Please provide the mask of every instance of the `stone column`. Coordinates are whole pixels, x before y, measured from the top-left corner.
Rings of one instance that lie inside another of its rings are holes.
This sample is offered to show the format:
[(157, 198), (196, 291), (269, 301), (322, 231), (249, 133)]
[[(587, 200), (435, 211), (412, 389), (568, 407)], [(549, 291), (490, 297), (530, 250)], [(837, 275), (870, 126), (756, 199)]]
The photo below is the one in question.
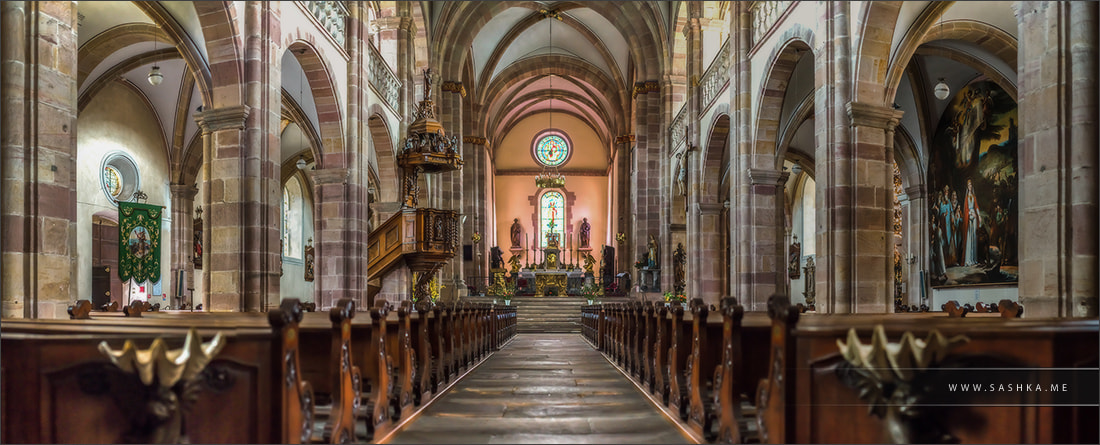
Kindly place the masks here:
[(720, 231), (722, 226), (721, 219), (724, 207), (723, 203), (700, 203), (695, 206), (694, 211), (698, 216), (698, 254), (688, 256), (694, 256), (696, 275), (688, 275), (688, 284), (694, 287), (694, 295), (704, 299), (709, 304), (718, 304), (720, 298), (728, 294), (728, 289), (722, 289), (723, 275), (728, 272), (723, 269), (724, 263), (721, 259), (725, 252), (725, 248)]
[[(463, 168), (463, 184), (465, 197), (463, 207), (463, 214), (468, 216), (464, 229), (466, 235), (462, 240), (462, 244), (471, 244), (473, 251), (473, 261), (465, 262), (463, 277), (488, 276), (488, 251), (493, 245), (489, 239), (487, 225), (489, 219), (486, 205), (489, 201), (490, 194), (486, 191), (487, 184), (484, 173), (488, 167), (486, 150), (487, 142), (485, 138), (473, 136), (463, 136), (465, 151), (463, 157), (465, 164)], [(473, 113), (465, 113), (467, 128), (475, 128), (471, 119)], [(482, 237), (481, 241), (475, 244), (471, 238), (475, 232), (480, 233)], [(507, 261), (509, 255), (505, 254), (503, 259)], [(508, 250), (506, 245), (502, 250)]]
[[(687, 170), (685, 181), (688, 195), (684, 197), (687, 207), (685, 239), (684, 243), (687, 254), (685, 269), (685, 291), (689, 298), (703, 298), (709, 303), (717, 303), (717, 297), (710, 293), (703, 294), (701, 279), (711, 278), (703, 273), (703, 269), (710, 269), (704, 264), (709, 260), (704, 256), (699, 208), (701, 200), (700, 193), (707, 188), (701, 182), (704, 178), (698, 147), (700, 143), (699, 119), (700, 103), (698, 80), (704, 67), (702, 65), (702, 49), (700, 21), (696, 4), (689, 11), (689, 19), (683, 30), (686, 43), (686, 70), (683, 77), (676, 79), (685, 84), (687, 99), (684, 105), (687, 109), (687, 122), (685, 148), (682, 161)], [(667, 170), (671, 176), (668, 189), (673, 193), (678, 193), (675, 181), (678, 174), (677, 159)], [(668, 275), (670, 281), (675, 279), (675, 271), (671, 266)], [(671, 240), (669, 251), (674, 250), (677, 246), (675, 240)], [(677, 147), (679, 141), (670, 140), (670, 147)], [(668, 122), (672, 122), (676, 115), (671, 115)], [(669, 113), (678, 113), (677, 109)], [(670, 287), (675, 284), (669, 281)]]
[(783, 202), (784, 188), (789, 172), (752, 168), (746, 172), (751, 185), (748, 199), (747, 220), (749, 225), (745, 228), (750, 234), (749, 249), (752, 253), (752, 260), (748, 265), (748, 272), (740, 278), (741, 282), (748, 284), (751, 292), (742, 296), (740, 301), (748, 310), (759, 311), (766, 310), (768, 297), (785, 287), (786, 273), (786, 262), (784, 241), (785, 227)]
[(905, 262), (904, 269), (908, 274), (908, 282), (907, 291), (909, 296), (908, 303), (919, 305), (925, 302), (920, 297), (930, 298), (922, 274), (927, 275), (930, 268), (929, 261), (930, 257), (929, 246), (929, 212), (927, 198), (927, 192), (924, 185), (920, 184), (905, 188), (906, 197), (905, 208), (908, 213), (903, 215), (903, 221), (907, 221), (905, 236), (905, 253), (902, 257)]
[(1016, 2), (1020, 39), (1018, 64), (1020, 137), (1019, 156), (1019, 300), (1025, 307), (1027, 317), (1096, 317), (1098, 313), (1098, 223), (1098, 145), (1097, 126), (1100, 121), (1098, 106), (1098, 31), (1100, 19), (1096, 2)]
[(195, 119), (202, 132), (204, 156), (203, 180), (204, 184), (202, 202), (204, 213), (203, 246), (205, 250), (203, 259), (204, 281), (202, 303), (206, 311), (243, 311), (243, 242), (245, 225), (242, 220), (243, 213), (240, 193), (241, 169), (240, 154), (244, 137), (245, 120), (249, 113), (249, 107), (243, 106), (209, 109), (195, 113)]
[(370, 153), (368, 118), (369, 101), (367, 92), (369, 88), (367, 75), (369, 51), (367, 47), (370, 43), (362, 37), (369, 35), (365, 2), (347, 2), (349, 12), (347, 22), (348, 80), (346, 129), (344, 143), (355, 179), (352, 183), (353, 196), (348, 214), (353, 215), (351, 225), (348, 229), (352, 248), (347, 268), (345, 289), (348, 297), (357, 301), (357, 310), (369, 310), (367, 296), (368, 264), (367, 246), (370, 229), (370, 205), (367, 191)]
[[(632, 220), (629, 224), (633, 231), (628, 236), (628, 244), (617, 250), (617, 254), (626, 256), (626, 263), (629, 267), (646, 252), (650, 234), (657, 238), (661, 235), (661, 201), (663, 190), (661, 186), (661, 150), (662, 140), (661, 98), (660, 93), (658, 81), (635, 82), (633, 93), (636, 142), (632, 158), (632, 175), (630, 187), (631, 198), (629, 216)], [(635, 285), (639, 284), (640, 273), (631, 267), (632, 278)], [(657, 264), (661, 269), (670, 265)], [(668, 241), (658, 239), (659, 245)], [(656, 298), (657, 294), (646, 298)]]
[[(462, 246), (468, 240), (464, 233), (472, 222), (464, 202), (464, 178), (468, 167), (464, 165), (460, 170), (438, 174), (441, 185), (440, 208), (458, 211), (460, 223), (463, 216), (467, 216), (465, 223), (459, 224), (457, 231), (458, 247), (454, 257), (443, 266), (442, 273), (442, 281), (454, 295), (461, 298), (467, 294), (464, 276), (464, 259), (462, 253)], [(439, 116), (448, 138), (457, 138), (458, 144), (455, 148), (463, 157), (465, 163), (474, 151), (472, 144), (464, 142), (463, 131), (463, 99), (467, 93), (461, 81), (444, 81), (440, 86), (439, 98), (440, 98)]]
[(852, 193), (853, 205), (849, 228), (854, 237), (851, 278), (853, 287), (851, 312), (892, 312), (893, 278), (893, 142), (894, 130), (904, 112), (891, 107), (852, 102), (846, 106), (851, 125), (852, 142), (852, 181), (848, 190)]
[(398, 79), (402, 84), (400, 105), (396, 114), (407, 117), (401, 121), (398, 140), (406, 134), (416, 100), (417, 90), (415, 77), (422, 75), (413, 69), (414, 47), (412, 39), (416, 33), (415, 22), (408, 16), (407, 5), (399, 2), (395, 13), (400, 15), (377, 18), (372, 25), (377, 26), (381, 44), (378, 49), (384, 60), (394, 63), (393, 68)]
[(315, 228), (314, 238), (315, 254), (315, 289), (314, 300), (320, 308), (328, 308), (341, 298), (350, 297), (346, 277), (348, 265), (352, 260), (353, 251), (349, 245), (347, 236), (354, 219), (348, 212), (349, 169), (343, 168), (327, 168), (308, 172), (313, 187)]
[(239, 266), (242, 270), (243, 311), (263, 311), (278, 304), (280, 296), (280, 226), (281, 187), (279, 174), (280, 150), (281, 73), (280, 16), (278, 3), (252, 0), (247, 2), (243, 19), (244, 31), (245, 104), (251, 109), (246, 119), (245, 135), (238, 160), (240, 170), (227, 175), (227, 184), (237, 196), (228, 198), (238, 200), (240, 212), (238, 222), (242, 229), (242, 260)]
[(815, 95), (815, 127), (816, 217), (816, 294), (818, 311), (833, 313), (850, 313), (856, 310), (855, 259), (858, 254), (854, 217), (856, 209), (854, 184), (857, 165), (850, 138), (851, 132), (846, 106), (851, 100), (852, 77), (850, 71), (849, 6), (847, 2), (831, 1), (819, 3), (818, 14), (824, 31), (815, 50), (815, 86), (822, 92)]
[(751, 238), (748, 228), (749, 222), (746, 202), (750, 192), (748, 169), (751, 164), (752, 137), (750, 123), (751, 95), (751, 64), (749, 56), (751, 28), (751, 12), (747, 2), (736, 2), (730, 5), (733, 12), (730, 31), (731, 41), (730, 84), (731, 124), (729, 140), (730, 164), (730, 230), (729, 237), (731, 245), (730, 254), (729, 291), (741, 304), (749, 307), (747, 300), (752, 293), (751, 281), (744, 279), (751, 274), (753, 261), (752, 253), (747, 247)]
[(0, 52), (0, 91), (4, 109), (0, 116), (0, 185), (0, 231), (2, 316), (20, 318), (64, 318), (69, 304), (91, 292), (74, 288), (74, 279), (77, 275), (76, 210), (77, 11), (76, 1), (32, 2), (13, 1), (0, 3), (0, 19), (4, 35)]
[[(187, 291), (188, 288), (194, 288), (194, 238), (193, 222), (194, 202), (198, 189), (194, 185), (178, 184), (170, 184), (171, 196), (172, 220), (171, 231), (172, 235), (171, 246), (171, 277), (170, 282), (174, 284), (172, 289), (163, 289), (169, 294), (180, 299), (179, 301), (190, 303), (190, 295)], [(180, 269), (185, 271), (185, 280), (182, 285), (183, 295), (176, 291), (181, 287), (177, 280)], [(170, 299), (169, 304), (178, 307), (178, 301)]]

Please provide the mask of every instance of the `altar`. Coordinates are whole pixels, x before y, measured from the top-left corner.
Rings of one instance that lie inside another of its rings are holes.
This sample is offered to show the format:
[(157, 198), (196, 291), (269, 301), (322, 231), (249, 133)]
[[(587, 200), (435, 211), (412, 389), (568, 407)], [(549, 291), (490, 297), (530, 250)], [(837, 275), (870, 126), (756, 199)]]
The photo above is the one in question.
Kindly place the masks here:
[(585, 278), (585, 272), (577, 260), (582, 252), (572, 249), (567, 249), (563, 252), (561, 241), (558, 233), (549, 233), (547, 237), (547, 246), (539, 249), (532, 248), (529, 252), (533, 262), (528, 262), (519, 272), (519, 279), (517, 283), (517, 293), (525, 295), (556, 295), (561, 296), (579, 294)]

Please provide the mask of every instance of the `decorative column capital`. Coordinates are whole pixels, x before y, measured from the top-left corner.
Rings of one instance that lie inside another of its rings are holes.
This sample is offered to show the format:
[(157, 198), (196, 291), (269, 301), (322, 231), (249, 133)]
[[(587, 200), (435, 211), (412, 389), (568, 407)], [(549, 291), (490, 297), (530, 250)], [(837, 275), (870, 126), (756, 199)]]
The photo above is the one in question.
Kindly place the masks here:
[(319, 186), (331, 184), (348, 184), (348, 169), (344, 168), (328, 168), (326, 169), (313, 170), (306, 172), (315, 186)]
[(463, 142), (475, 145), (480, 145), (484, 146), (489, 144), (487, 138), (476, 136), (463, 136)]
[(906, 194), (910, 200), (922, 199), (926, 198), (927, 192), (926, 187), (922, 184), (917, 184), (905, 188), (904, 190)]
[(751, 186), (752, 185), (773, 185), (784, 186), (791, 173), (787, 172), (769, 169), (751, 168), (747, 170)]
[(454, 81), (444, 81), (441, 86), (441, 91), (456, 93), (460, 94), (462, 97), (466, 97), (466, 91), (464, 87), (462, 82)]
[(893, 131), (898, 124), (904, 112), (901, 110), (896, 110), (889, 106), (876, 105), (859, 102), (849, 102), (846, 107), (849, 118), (853, 127), (858, 126), (880, 128), (889, 131)]
[(227, 129), (244, 129), (246, 120), (249, 113), (250, 109), (247, 105), (241, 105), (239, 106), (218, 108), (197, 112), (194, 116), (195, 121), (204, 133), (210, 133)]
[(632, 98), (636, 98), (637, 95), (642, 94), (646, 94), (652, 92), (660, 92), (660, 83), (655, 80), (649, 80), (651, 81), (637, 82), (633, 85)]
[(184, 199), (193, 200), (197, 193), (199, 188), (195, 185), (191, 185), (175, 183), (170, 184), (170, 191), (172, 199)]
[(720, 214), (725, 207), (724, 203), (695, 203), (695, 211), (701, 215), (713, 215)]

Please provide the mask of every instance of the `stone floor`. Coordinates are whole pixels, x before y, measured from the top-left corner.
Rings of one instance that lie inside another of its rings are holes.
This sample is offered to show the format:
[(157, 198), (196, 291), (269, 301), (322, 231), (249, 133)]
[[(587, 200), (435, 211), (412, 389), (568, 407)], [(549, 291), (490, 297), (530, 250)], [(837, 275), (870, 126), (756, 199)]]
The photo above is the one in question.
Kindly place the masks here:
[(694, 443), (656, 409), (641, 393), (578, 334), (518, 334), (511, 342), (474, 370), (388, 442), (398, 444), (439, 443), (558, 443), (656, 444)]

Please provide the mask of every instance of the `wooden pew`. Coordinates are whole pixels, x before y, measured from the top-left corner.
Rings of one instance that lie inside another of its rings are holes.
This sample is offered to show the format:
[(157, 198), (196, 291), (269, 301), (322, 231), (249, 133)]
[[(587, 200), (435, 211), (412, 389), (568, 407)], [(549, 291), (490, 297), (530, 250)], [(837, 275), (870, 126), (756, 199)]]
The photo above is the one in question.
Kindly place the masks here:
[(351, 321), (355, 315), (355, 303), (349, 299), (342, 299), (326, 313), (307, 313), (301, 325), (300, 332), (302, 348), (302, 377), (313, 384), (315, 393), (327, 395), (330, 400), (327, 418), (321, 436), (314, 438), (312, 442), (335, 443), (346, 443), (355, 439), (355, 424), (361, 401), (361, 379), (360, 368), (353, 363)]
[[(3, 363), (3, 443), (112, 443), (122, 441), (150, 442), (182, 432), (157, 412), (146, 408), (160, 405), (183, 412), (182, 431), (190, 441), (202, 443), (299, 443), (308, 437), (308, 425), (312, 423), (310, 386), (298, 379), (298, 324), (302, 315), (296, 301), (288, 301), (268, 314), (268, 327), (237, 327), (217, 321), (151, 324), (134, 323), (130, 320), (6, 320), (0, 327), (0, 341), (6, 357)], [(169, 347), (179, 347), (192, 325), (205, 340), (220, 331), (226, 339), (225, 345), (196, 379), (187, 384), (184, 399), (142, 385), (134, 375), (122, 373), (97, 348), (101, 340), (118, 349), (125, 340), (134, 340), (139, 347), (145, 347), (156, 338), (163, 338)]]
[[(933, 329), (948, 338), (964, 334), (970, 341), (953, 349), (946, 358), (958, 363), (997, 363), (1000, 367), (1067, 368), (1096, 367), (1100, 326), (1096, 319), (1019, 319), (991, 318), (963, 319), (915, 314), (859, 315), (799, 315), (784, 297), (778, 296), (769, 300), (769, 313), (772, 318), (771, 371), (760, 387), (757, 398), (760, 441), (768, 443), (872, 443), (894, 442), (899, 435), (913, 441), (956, 440), (966, 443), (1078, 443), (1095, 442), (1096, 423), (1081, 420), (1096, 417), (1096, 407), (1006, 404), (972, 405), (949, 411), (945, 408), (915, 412), (916, 418), (903, 421), (886, 421), (868, 413), (868, 402), (860, 399), (858, 390), (845, 383), (847, 366), (838, 349), (838, 340), (845, 339), (850, 328), (854, 328), (864, 344), (868, 344), (871, 332), (879, 325), (892, 342), (907, 332), (922, 340)], [(922, 428), (905, 428), (916, 421)]]
[(755, 398), (760, 381), (768, 375), (769, 363), (765, 358), (770, 354), (771, 321), (764, 312), (744, 312), (743, 308), (733, 297), (725, 297), (721, 302), (722, 331), (720, 344), (716, 345), (721, 351), (721, 359), (714, 372), (713, 383), (713, 415), (717, 417), (717, 434), (715, 441), (721, 443), (758, 443)]

